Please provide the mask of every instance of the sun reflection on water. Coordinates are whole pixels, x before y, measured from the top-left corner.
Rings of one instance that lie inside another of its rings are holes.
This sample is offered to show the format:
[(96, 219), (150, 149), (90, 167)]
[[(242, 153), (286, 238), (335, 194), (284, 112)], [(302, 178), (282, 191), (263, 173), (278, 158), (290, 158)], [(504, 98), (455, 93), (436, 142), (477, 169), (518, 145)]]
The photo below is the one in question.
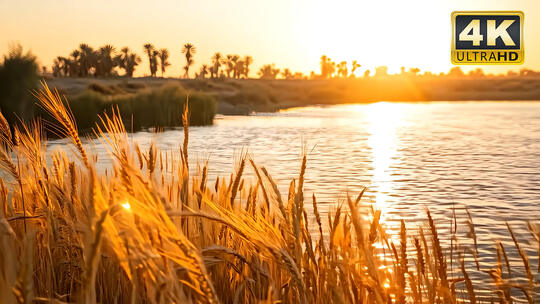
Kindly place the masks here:
[(367, 143), (371, 149), (373, 170), (372, 172), (371, 189), (374, 193), (375, 208), (382, 211), (383, 218), (390, 207), (388, 204), (388, 200), (393, 188), (391, 172), (390, 168), (399, 161), (397, 157), (398, 150), (397, 141), (397, 132), (399, 128), (403, 123), (403, 115), (408, 106), (404, 104), (382, 102), (369, 105), (364, 108), (367, 125), (367, 131), (369, 135)]

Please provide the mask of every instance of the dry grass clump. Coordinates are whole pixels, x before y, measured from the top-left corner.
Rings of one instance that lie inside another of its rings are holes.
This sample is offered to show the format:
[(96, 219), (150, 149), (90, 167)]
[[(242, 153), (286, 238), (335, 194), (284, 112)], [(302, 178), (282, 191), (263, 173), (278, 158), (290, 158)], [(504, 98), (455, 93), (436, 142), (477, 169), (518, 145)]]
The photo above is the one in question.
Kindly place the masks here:
[[(45, 160), (45, 143), (39, 122), (10, 132), (10, 126), (0, 119), (0, 164), (4, 178), (0, 179), (0, 299), (6, 303), (54, 302), (59, 303), (182, 303), (200, 302), (217, 303), (406, 303), (438, 303), (477, 302), (474, 290), (485, 287), (474, 285), (468, 273), (473, 271), (463, 257), (466, 253), (457, 246), (460, 258), (457, 277), (449, 277), (447, 270), (448, 258), (433, 217), (427, 212), (428, 225), (417, 233), (408, 232), (402, 220), (400, 238), (394, 241), (386, 233), (378, 211), (366, 211), (360, 203), (363, 192), (355, 198), (348, 197), (347, 206), (339, 206), (325, 224), (318, 211), (315, 195), (309, 203), (303, 192), (306, 157), (302, 160), (299, 177), (291, 181), (286, 200), (281, 194), (276, 183), (264, 167), (259, 167), (246, 153), (242, 153), (235, 171), (229, 178), (218, 178), (213, 186), (207, 183), (207, 164), (197, 164), (199, 174), (190, 177), (188, 158), (188, 107), (183, 117), (185, 133), (178, 153), (164, 153), (153, 143), (146, 152), (130, 141), (118, 113), (103, 117), (95, 129), (96, 139), (106, 144), (114, 161), (113, 169), (104, 174), (97, 174), (96, 159), (80, 142), (75, 122), (58, 95), (45, 87), (37, 93), (41, 106), (60, 122), (57, 128), (72, 139), (80, 159), (72, 159), (61, 151), (53, 151), (50, 163)], [(490, 273), (494, 283), (494, 301), (511, 302), (516, 291), (532, 302), (537, 285), (526, 253), (512, 233), (526, 269), (527, 284), (519, 285), (503, 274), (501, 261), (495, 268), (482, 265), (478, 268)], [(241, 175), (250, 167), (255, 171), (256, 183), (248, 184)], [(312, 204), (316, 223), (311, 223), (305, 204)], [(538, 236), (537, 227), (530, 229)], [(312, 235), (312, 226), (318, 233)]]

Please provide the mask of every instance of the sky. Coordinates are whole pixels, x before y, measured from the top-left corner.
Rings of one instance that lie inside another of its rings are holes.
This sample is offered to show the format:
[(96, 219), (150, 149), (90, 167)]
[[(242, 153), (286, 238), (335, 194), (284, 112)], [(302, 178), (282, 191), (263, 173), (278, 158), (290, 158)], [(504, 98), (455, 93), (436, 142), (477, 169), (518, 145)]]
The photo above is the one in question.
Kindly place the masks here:
[(540, 69), (540, 1), (530, 0), (425, 0), (393, 1), (297, 0), (190, 0), (158, 0), (154, 1), (124, 0), (98, 0), (88, 1), (56, 0), (0, 0), (0, 54), (6, 54), (10, 44), (18, 43), (38, 56), (41, 65), (50, 67), (54, 58), (61, 55), (66, 56), (81, 43), (85, 42), (96, 48), (105, 44), (112, 44), (118, 48), (128, 46), (144, 58), (135, 75), (148, 74), (148, 64), (144, 57), (142, 45), (149, 42), (160, 48), (168, 48), (171, 54), (169, 68), (165, 76), (181, 76), (185, 60), (181, 51), (183, 43), (190, 42), (196, 46), (195, 71), (215, 53), (249, 55), (254, 58), (251, 77), (262, 64), (273, 63), (280, 68), (286, 68), (308, 74), (312, 71), (319, 72), (319, 59), (324, 53), (336, 62), (357, 60), (362, 66), (358, 74), (378, 66), (387, 65), (390, 72), (398, 72), (401, 66), (419, 68), (423, 71), (446, 72), (453, 66), (450, 61), (451, 13), (457, 10), (522, 10), (525, 16), (524, 36), (525, 60), (523, 66), (462, 66), (464, 70), (481, 67), (488, 72), (498, 73), (523, 68)]

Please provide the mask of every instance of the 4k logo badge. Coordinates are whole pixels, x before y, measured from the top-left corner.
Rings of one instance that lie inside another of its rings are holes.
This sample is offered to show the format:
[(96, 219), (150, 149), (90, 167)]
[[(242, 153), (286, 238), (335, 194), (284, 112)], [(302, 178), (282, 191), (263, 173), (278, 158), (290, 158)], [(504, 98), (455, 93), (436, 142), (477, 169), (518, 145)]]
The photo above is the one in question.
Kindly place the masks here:
[(522, 64), (524, 60), (523, 29), (524, 16), (522, 12), (516, 11), (491, 11), (487, 12), (471, 11), (452, 12), (452, 41), (451, 60), (453, 64)]

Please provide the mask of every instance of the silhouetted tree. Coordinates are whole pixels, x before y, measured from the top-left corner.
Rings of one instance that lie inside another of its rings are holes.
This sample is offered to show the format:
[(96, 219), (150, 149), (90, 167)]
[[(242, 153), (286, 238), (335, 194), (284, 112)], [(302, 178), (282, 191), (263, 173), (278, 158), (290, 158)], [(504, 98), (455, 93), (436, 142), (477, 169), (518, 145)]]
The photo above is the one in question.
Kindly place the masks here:
[(69, 59), (61, 56), (58, 56), (54, 62), (55, 65), (58, 65), (52, 69), (55, 70), (57, 70), (59, 74), (59, 76), (70, 76), (70, 67), (71, 63)]
[(336, 72), (336, 63), (331, 60), (330, 58), (325, 55), (322, 55), (320, 59), (321, 73), (321, 78), (325, 78), (324, 79), (328, 78), (333, 77), (335, 72)]
[(71, 58), (70, 62), (67, 63), (69, 64), (68, 73), (69, 75), (66, 74), (66, 76), (82, 76), (81, 74), (80, 61), (81, 52), (79, 50), (75, 49), (76, 50), (73, 50), (71, 54)]
[(210, 77), (213, 78), (215, 78), (216, 73), (217, 75), (216, 70), (213, 64), (212, 65), (208, 67), (208, 72), (210, 73)]
[(409, 72), (412, 76), (416, 76), (420, 71), (420, 69), (418, 68), (411, 68), (410, 67)]
[(280, 71), (280, 69), (279, 68), (275, 68), (275, 65), (273, 64), (267, 64), (263, 66), (262, 66), (259, 71), (258, 73), (261, 79), (275, 79), (279, 73)]
[(455, 67), (451, 68), (448, 74), (449, 76), (456, 77), (463, 77), (464, 75), (463, 71), (462, 71), (461, 67)]
[(156, 53), (155, 48), (152, 44), (148, 43), (145, 43), (143, 47), (148, 57), (149, 63), (150, 74), (152, 77), (156, 75), (157, 69), (157, 64)]
[(208, 66), (207, 64), (203, 64), (201, 67), (199, 74), (199, 77), (204, 79), (208, 73), (209, 71)]
[(160, 60), (160, 62), (162, 77), (163, 77), (167, 67), (170, 66), (170, 63), (168, 62), (169, 54), (168, 50), (164, 48), (163, 48), (158, 51), (158, 56)]
[(293, 77), (293, 75), (291, 71), (287, 68), (285, 68), (281, 73), (282, 77), (286, 79), (292, 79)]
[(343, 77), (345, 77), (344, 78), (348, 76), (348, 70), (347, 66), (346, 61), (341, 61), (337, 66), (337, 70), (338, 76)]
[(226, 56), (225, 62), (226, 68), (227, 78), (231, 78), (231, 73), (234, 73), (236, 62), (238, 61), (239, 57), (238, 55), (232, 55), (230, 54)]
[(329, 59), (326, 55), (322, 55), (320, 59), (321, 75), (322, 78), (328, 78), (329, 72), (328, 67)]
[(246, 78), (249, 78), (249, 67), (252, 63), (253, 62), (253, 58), (250, 56), (245, 56), (243, 62), (244, 60), (244, 69), (243, 73)]
[(97, 52), (94, 64), (95, 68), (95, 76), (104, 76), (106, 77), (111, 76), (114, 68), (117, 64), (113, 58), (115, 55), (115, 49), (112, 45), (108, 44), (101, 47)]
[(156, 77), (155, 76), (157, 75), (158, 65), (158, 54), (159, 54), (157, 50), (153, 50), (152, 55), (152, 59), (151, 64), (152, 62), (152, 68), (151, 73), (152, 71), (152, 76)]
[(242, 60), (237, 59), (235, 62), (233, 76), (234, 78), (239, 79), (244, 72), (245, 67), (244, 66), (244, 61)]
[(122, 47), (121, 53), (119, 59), (119, 67), (125, 70), (125, 75), (129, 77), (132, 77), (136, 66), (141, 62), (141, 58), (136, 54), (131, 52), (131, 51), (128, 47), (124, 47), (123, 49)]
[(80, 51), (79, 63), (80, 71), (80, 76), (85, 77), (91, 75), (92, 71), (95, 70), (96, 62), (96, 55), (94, 49), (87, 44), (85, 43), (81, 43), (79, 47)]
[(328, 64), (328, 76), (330, 77), (334, 77), (334, 75), (336, 72), (336, 63), (333, 61), (329, 61)]
[(362, 66), (355, 60), (353, 60), (352, 63), (351, 72), (350, 77), (355, 77), (356, 75), (355, 76), (355, 71), (360, 67)]
[(468, 75), (472, 77), (483, 77), (485, 76), (484, 71), (480, 68), (479, 68), (469, 71)]
[(62, 75), (61, 63), (57, 56), (53, 61), (52, 69), (52, 73), (54, 77), (58, 77)]
[(189, 78), (189, 70), (190, 66), (194, 64), (193, 56), (196, 52), (196, 48), (190, 43), (186, 43), (183, 48), (182, 53), (186, 54), (185, 55), (186, 60), (186, 64), (184, 68), (185, 72), (185, 77), (188, 78)]
[(212, 63), (213, 65), (211, 71), (211, 77), (214, 78), (219, 76), (220, 67), (223, 61), (223, 57), (220, 52), (216, 52), (213, 56), (212, 59)]

